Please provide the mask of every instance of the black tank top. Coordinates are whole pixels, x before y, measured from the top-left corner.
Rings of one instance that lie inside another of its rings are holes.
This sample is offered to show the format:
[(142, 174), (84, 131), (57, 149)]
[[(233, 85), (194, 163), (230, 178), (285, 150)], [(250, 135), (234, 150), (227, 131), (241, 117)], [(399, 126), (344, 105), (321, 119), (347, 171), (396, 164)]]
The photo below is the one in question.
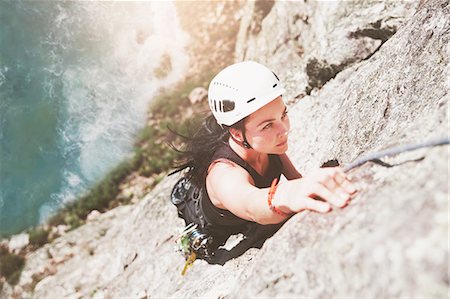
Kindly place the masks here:
[[(245, 233), (258, 227), (263, 230), (267, 230), (273, 233), (275, 229), (280, 227), (280, 224), (272, 225), (263, 225), (240, 218), (227, 210), (216, 207), (211, 201), (206, 191), (206, 187), (205, 185), (201, 206), (204, 216), (209, 224), (209, 229), (218, 232), (224, 233), (228, 235), (240, 233), (246, 234)], [(234, 152), (228, 143), (226, 143), (216, 151), (211, 160), (210, 163), (219, 159), (226, 159), (235, 163), (246, 170), (254, 180), (256, 188), (269, 188), (274, 178), (280, 179), (282, 171), (282, 164), (278, 155), (269, 154), (269, 165), (267, 173), (263, 176), (254, 170), (250, 165)]]

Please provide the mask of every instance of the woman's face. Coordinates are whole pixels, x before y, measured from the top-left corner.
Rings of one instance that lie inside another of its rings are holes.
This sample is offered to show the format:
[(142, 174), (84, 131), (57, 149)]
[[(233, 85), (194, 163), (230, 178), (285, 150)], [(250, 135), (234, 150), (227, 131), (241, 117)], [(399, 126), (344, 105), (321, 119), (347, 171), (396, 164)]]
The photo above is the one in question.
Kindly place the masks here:
[(290, 128), (290, 122), (287, 113), (287, 108), (280, 96), (247, 117), (245, 121), (245, 132), (247, 140), (255, 151), (271, 154), (282, 154), (286, 152), (288, 148), (288, 135)]

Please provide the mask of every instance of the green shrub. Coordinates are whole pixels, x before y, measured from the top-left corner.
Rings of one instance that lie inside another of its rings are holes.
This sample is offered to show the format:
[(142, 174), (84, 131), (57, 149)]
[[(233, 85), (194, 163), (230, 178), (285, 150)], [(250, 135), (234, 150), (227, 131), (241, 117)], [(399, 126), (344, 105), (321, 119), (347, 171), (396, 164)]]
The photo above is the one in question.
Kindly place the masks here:
[(106, 177), (92, 188), (88, 193), (77, 200), (69, 203), (56, 214), (49, 219), (49, 224), (54, 225), (65, 224), (69, 226), (73, 229), (81, 225), (91, 211), (96, 210), (103, 212), (109, 209), (109, 205), (112, 200), (114, 200), (119, 193), (119, 185), (133, 170), (130, 162), (123, 162), (106, 176)]
[(168, 92), (161, 92), (159, 96), (155, 97), (150, 104), (149, 111), (154, 114), (164, 117), (171, 118), (175, 121), (177, 120), (172, 118), (177, 114), (183, 113), (183, 110), (179, 111), (181, 107), (185, 107), (190, 104), (188, 101), (188, 96), (191, 91), (195, 88), (200, 86), (206, 88), (207, 88), (209, 82), (217, 71), (218, 70), (212, 69), (201, 73), (201, 76), (193, 80), (186, 80), (180, 84), (176, 86)]
[(172, 70), (172, 62), (169, 54), (168, 53), (164, 53), (163, 57), (162, 55), (160, 62), (161, 60), (159, 67), (154, 70), (154, 74), (157, 79), (162, 79), (166, 77)]
[(32, 280), (31, 284), (26, 286), (25, 289), (26, 290), (29, 292), (33, 292), (36, 286), (40, 281), (46, 277), (46, 274), (41, 272), (40, 273), (36, 273), (32, 274)]
[(29, 244), (35, 247), (41, 247), (47, 243), (49, 242), (48, 235), (49, 237), (49, 231), (41, 228), (36, 228), (29, 231)]
[(9, 252), (6, 248), (0, 246), (0, 275), (6, 278), (9, 284), (14, 285), (19, 281), (21, 273), (25, 264), (25, 258), (19, 255), (14, 254)]
[(48, 221), (47, 220), (48, 225), (52, 226), (56, 226), (64, 224), (66, 224), (65, 219), (65, 214), (61, 211), (51, 216)]

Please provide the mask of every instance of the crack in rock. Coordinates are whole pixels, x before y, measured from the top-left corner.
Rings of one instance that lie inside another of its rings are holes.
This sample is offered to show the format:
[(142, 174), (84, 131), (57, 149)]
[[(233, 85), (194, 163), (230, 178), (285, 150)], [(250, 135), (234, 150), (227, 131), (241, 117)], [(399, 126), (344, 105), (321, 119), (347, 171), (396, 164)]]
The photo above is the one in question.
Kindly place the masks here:
[(330, 64), (325, 60), (319, 61), (316, 57), (308, 60), (306, 67), (306, 71), (308, 78), (308, 85), (306, 88), (306, 94), (310, 96), (312, 89), (316, 88), (320, 89), (327, 82), (332, 79), (340, 72), (345, 69), (345, 68), (349, 63), (345, 62), (339, 65)]
[(394, 35), (397, 30), (396, 26), (383, 25), (383, 20), (381, 20), (368, 24), (366, 27), (358, 29), (349, 33), (348, 37), (353, 39), (364, 38), (369, 38), (381, 41), (381, 44), (371, 53), (365, 58), (357, 61), (350, 59), (345, 60), (340, 64), (331, 64), (324, 60), (319, 61), (317, 58), (312, 58), (307, 61), (306, 71), (308, 78), (308, 85), (306, 88), (306, 94), (309, 95), (314, 88), (321, 89), (327, 82), (335, 77), (339, 73), (355, 63), (361, 62), (369, 59), (380, 50), (381, 46), (390, 38)]

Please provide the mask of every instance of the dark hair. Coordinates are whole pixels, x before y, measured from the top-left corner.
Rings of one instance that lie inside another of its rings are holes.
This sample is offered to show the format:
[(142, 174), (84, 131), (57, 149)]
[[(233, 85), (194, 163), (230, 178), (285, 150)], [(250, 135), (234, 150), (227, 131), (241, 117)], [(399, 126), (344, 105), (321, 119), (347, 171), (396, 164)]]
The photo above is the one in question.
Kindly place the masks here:
[(180, 153), (180, 159), (176, 162), (175, 169), (171, 174), (187, 169), (187, 177), (195, 184), (199, 186), (203, 186), (205, 182), (208, 169), (212, 158), (217, 149), (228, 142), (230, 136), (229, 129), (234, 128), (241, 130), (243, 129), (244, 119), (231, 126), (220, 126), (212, 114), (210, 114), (205, 118), (197, 131), (191, 136), (185, 136), (174, 131), (174, 133), (186, 140), (183, 148), (179, 149), (172, 145), (171, 146), (173, 149)]

